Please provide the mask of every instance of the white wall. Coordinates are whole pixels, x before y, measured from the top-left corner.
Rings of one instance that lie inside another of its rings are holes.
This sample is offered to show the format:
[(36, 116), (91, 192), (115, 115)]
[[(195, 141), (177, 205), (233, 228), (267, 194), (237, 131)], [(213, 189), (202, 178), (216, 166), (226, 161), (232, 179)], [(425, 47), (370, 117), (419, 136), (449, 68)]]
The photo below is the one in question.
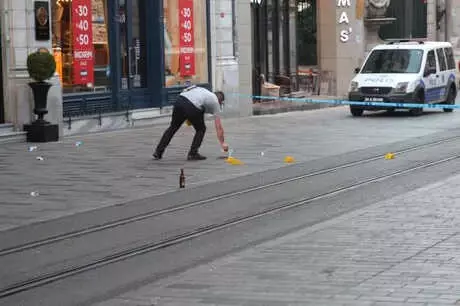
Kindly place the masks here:
[(454, 44), (454, 48), (456, 48), (456, 50), (460, 51), (460, 1), (454, 0), (452, 2), (451, 20), (452, 24), (452, 30), (451, 32), (452, 36), (451, 40)]
[[(250, 5), (248, 0), (235, 0), (236, 26), (237, 40), (234, 42), (234, 38), (232, 25), (233, 21), (232, 0), (211, 0), (211, 25), (212, 73), (213, 77), (212, 84), (214, 89), (223, 91), (226, 95), (226, 99), (224, 116), (248, 116), (252, 114), (252, 102), (249, 98), (251, 91), (251, 24)], [(238, 51), (234, 54), (233, 48), (235, 42)]]
[[(347, 93), (349, 84), (354, 75), (354, 68), (359, 66), (363, 62), (365, 47), (365, 36), (363, 19), (357, 21), (356, 14), (356, 1), (351, 1), (351, 7), (337, 7), (337, 1), (320, 1), (317, 8), (318, 20), (318, 49), (320, 68), (323, 73), (330, 72), (331, 81), (329, 91), (327, 94), (345, 97)], [(340, 39), (342, 30), (348, 31), (352, 30), (348, 37), (350, 38), (345, 42)], [(343, 12), (347, 14), (349, 23), (343, 22), (339, 24)]]
[[(46, 48), (51, 51), (51, 41), (36, 41), (35, 37), (34, 22), (35, 18), (34, 13), (34, 0), (3, 0), (1, 9), (2, 17), (2, 41), (4, 48), (3, 61), (5, 73), (5, 98), (6, 121), (13, 123), (17, 130), (22, 130), (24, 124), (29, 123), (34, 120), (33, 109), (33, 99), (31, 91), (27, 83), (31, 81), (28, 75), (27, 68), (27, 55), (42, 47)], [(54, 123), (61, 122), (62, 114), (59, 114), (59, 107), (62, 106), (62, 92), (59, 85), (58, 78), (54, 77), (51, 81), (54, 85), (49, 92), (48, 103), (48, 108), (50, 115), (45, 117), (45, 119), (55, 118)]]
[(427, 39), (430, 40), (436, 40), (437, 31), (436, 28), (436, 0), (428, 0), (427, 13)]
[[(428, 38), (432, 40), (439, 40), (443, 41), (446, 40), (445, 31), (445, 17), (443, 17), (440, 23), (440, 28), (441, 29), (437, 30), (436, 25), (436, 2), (443, 8), (444, 8), (446, 0), (428, 0)], [(451, 6), (452, 6), (450, 11), (446, 13), (450, 19), (449, 25), (450, 29), (450, 36), (448, 40), (453, 43), (454, 48), (458, 51), (460, 51), (460, 1), (456, 0), (450, 0)]]

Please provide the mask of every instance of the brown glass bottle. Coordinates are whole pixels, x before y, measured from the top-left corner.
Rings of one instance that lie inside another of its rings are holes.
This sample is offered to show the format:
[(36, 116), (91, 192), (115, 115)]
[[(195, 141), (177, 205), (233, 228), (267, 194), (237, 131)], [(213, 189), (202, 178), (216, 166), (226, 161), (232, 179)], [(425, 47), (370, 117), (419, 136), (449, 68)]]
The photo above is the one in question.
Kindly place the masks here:
[(179, 187), (181, 188), (185, 188), (185, 180), (184, 169), (181, 169), (180, 173), (179, 182)]

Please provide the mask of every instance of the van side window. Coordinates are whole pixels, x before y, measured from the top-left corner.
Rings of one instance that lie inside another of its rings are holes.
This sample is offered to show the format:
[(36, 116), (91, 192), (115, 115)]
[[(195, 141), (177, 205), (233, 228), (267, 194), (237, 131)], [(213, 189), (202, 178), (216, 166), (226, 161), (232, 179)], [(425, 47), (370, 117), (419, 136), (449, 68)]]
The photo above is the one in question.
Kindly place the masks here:
[(455, 61), (452, 48), (445, 48), (444, 50), (446, 55), (447, 61), (447, 65), (449, 70), (454, 70), (456, 69), (455, 65)]
[(442, 48), (439, 48), (435, 50), (437, 54), (440, 67), (440, 71), (444, 71), (447, 70), (447, 65), (445, 56)]
[(437, 69), (436, 64), (436, 59), (435, 54), (433, 50), (430, 50), (427, 55), (427, 59), (425, 68), (425, 72), (427, 72), (431, 69)]

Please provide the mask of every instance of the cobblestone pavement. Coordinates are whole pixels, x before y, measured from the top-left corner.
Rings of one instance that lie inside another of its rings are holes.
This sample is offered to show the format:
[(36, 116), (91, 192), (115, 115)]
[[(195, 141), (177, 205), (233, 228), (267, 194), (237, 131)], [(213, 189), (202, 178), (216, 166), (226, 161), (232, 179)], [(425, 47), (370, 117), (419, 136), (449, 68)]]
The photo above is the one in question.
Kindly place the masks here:
[[(65, 138), (62, 142), (39, 144), (37, 151), (29, 152), (30, 143), (0, 145), (0, 231), (14, 227), (137, 199), (178, 189), (179, 168), (185, 168), (187, 186), (202, 184), (284, 166), (283, 159), (286, 155), (292, 155), (298, 163), (311, 160), (443, 131), (458, 127), (460, 113), (445, 114), (441, 111), (432, 111), (421, 117), (411, 117), (405, 113), (393, 115), (371, 115), (352, 119), (346, 106), (305, 112), (298, 112), (275, 115), (223, 120), (227, 140), (234, 149), (234, 156), (241, 159), (245, 164), (241, 166), (228, 165), (222, 159), (212, 122), (208, 122), (208, 133), (200, 151), (210, 158), (204, 162), (186, 162), (185, 157), (193, 135), (193, 128), (183, 126), (160, 162), (152, 160), (152, 145), (157, 142), (165, 127), (161, 126)], [(76, 145), (81, 140), (81, 146)]]
[(294, 305), (348, 305), (352, 306), (375, 305), (460, 305), (460, 175), (435, 184), (392, 198), (300, 231), (191, 269), (181, 274), (141, 288), (97, 305), (102, 306), (131, 306), (150, 305), (173, 306), (245, 305), (249, 306)]

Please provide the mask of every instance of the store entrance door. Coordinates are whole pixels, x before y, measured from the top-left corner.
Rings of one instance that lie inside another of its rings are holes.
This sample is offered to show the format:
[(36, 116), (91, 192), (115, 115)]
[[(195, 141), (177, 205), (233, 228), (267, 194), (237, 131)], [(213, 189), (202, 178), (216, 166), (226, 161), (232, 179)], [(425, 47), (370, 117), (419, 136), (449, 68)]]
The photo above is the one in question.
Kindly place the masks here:
[(147, 26), (147, 15), (148, 11), (147, 0), (118, 0), (117, 7), (118, 11), (119, 39), (117, 46), (118, 54), (117, 58), (119, 65), (119, 76), (116, 81), (119, 82), (119, 95), (120, 99), (128, 102), (131, 108), (149, 108), (151, 99), (148, 88), (149, 80), (149, 68), (150, 61), (148, 55)]

